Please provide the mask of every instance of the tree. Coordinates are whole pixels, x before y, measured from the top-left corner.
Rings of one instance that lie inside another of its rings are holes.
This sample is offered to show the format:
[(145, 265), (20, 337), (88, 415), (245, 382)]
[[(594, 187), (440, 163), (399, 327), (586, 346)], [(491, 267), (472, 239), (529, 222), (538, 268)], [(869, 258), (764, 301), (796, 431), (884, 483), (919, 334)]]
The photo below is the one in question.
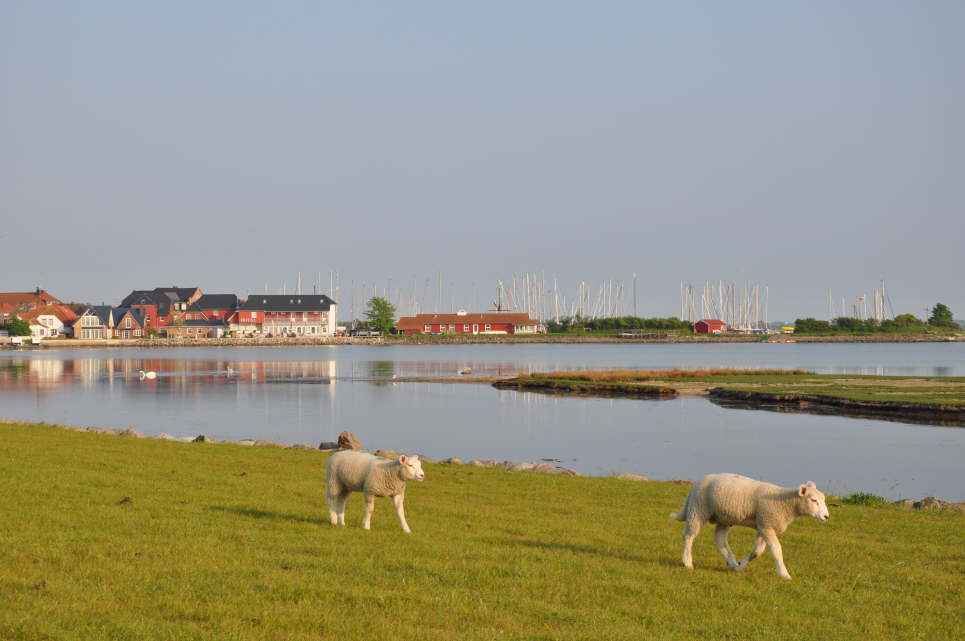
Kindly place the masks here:
[(932, 310), (931, 315), (928, 320), (928, 324), (941, 327), (949, 327), (958, 328), (958, 324), (954, 320), (952, 311), (945, 305), (941, 303), (936, 303)]
[(17, 317), (12, 317), (5, 323), (0, 325), (0, 329), (6, 329), (11, 336), (28, 336), (31, 334), (29, 324), (25, 321)]
[(923, 324), (922, 321), (913, 315), (905, 313), (895, 316), (894, 321), (897, 326), (904, 327), (914, 326)]
[(380, 297), (373, 297), (368, 302), (365, 315), (372, 327), (386, 334), (394, 327), (396, 309), (387, 299)]

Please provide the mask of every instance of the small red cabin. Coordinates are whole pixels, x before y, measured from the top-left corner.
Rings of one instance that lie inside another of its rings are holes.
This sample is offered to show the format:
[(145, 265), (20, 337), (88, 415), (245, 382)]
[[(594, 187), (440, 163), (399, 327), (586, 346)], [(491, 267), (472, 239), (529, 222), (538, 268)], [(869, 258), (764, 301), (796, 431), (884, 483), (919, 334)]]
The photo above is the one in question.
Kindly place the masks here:
[(726, 325), (723, 321), (716, 319), (701, 319), (694, 323), (694, 333), (706, 333), (717, 334), (723, 332), (725, 329)]

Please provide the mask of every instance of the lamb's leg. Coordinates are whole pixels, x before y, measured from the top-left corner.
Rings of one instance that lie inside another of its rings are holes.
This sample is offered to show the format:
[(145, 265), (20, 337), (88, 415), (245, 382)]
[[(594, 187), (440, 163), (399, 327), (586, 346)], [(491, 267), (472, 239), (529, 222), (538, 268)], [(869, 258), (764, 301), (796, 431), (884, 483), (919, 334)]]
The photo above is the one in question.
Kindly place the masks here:
[(371, 516), (374, 509), (375, 495), (366, 493), (365, 496), (365, 513), (363, 523), (363, 528), (369, 531), (370, 527)]
[(778, 539), (776, 533), (772, 530), (765, 530), (764, 536), (771, 553), (775, 560), (777, 572), (781, 578), (790, 580), (791, 576), (788, 572), (784, 564), (781, 544)]
[(735, 570), (739, 569), (738, 564), (728, 543), (728, 536), (731, 526), (726, 526), (718, 524), (715, 529), (714, 536), (718, 548), (724, 557), (729, 567)]
[(404, 494), (397, 494), (392, 497), (402, 529), (406, 533), (410, 533), (411, 531), (407, 523), (404, 512)]
[(329, 484), (326, 495), (329, 512), (330, 523), (333, 525), (338, 525), (338, 516), (339, 512), (338, 505), (338, 491), (331, 482)]
[(346, 490), (342, 490), (336, 500), (337, 524), (344, 526), (345, 524), (345, 510), (347, 499), (351, 493)]
[(762, 554), (765, 548), (766, 543), (762, 534), (758, 533), (754, 543), (752, 551), (742, 560), (738, 564), (737, 570), (740, 570), (744, 568), (753, 560)]
[(692, 544), (701, 529), (702, 524), (698, 518), (688, 518), (683, 533), (683, 548), (682, 559), (683, 565), (689, 569), (693, 569), (692, 556)]

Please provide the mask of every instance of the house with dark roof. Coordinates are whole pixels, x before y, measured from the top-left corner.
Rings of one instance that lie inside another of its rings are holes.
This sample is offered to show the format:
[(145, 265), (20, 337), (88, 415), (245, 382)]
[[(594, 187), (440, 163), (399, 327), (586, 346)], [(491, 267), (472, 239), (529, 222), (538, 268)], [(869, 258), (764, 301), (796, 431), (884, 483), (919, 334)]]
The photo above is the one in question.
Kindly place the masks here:
[(111, 310), (110, 315), (110, 327), (113, 338), (141, 338), (146, 336), (145, 315), (144, 311), (140, 309), (127, 307), (119, 307)]
[(143, 310), (145, 327), (159, 329), (180, 318), (187, 309), (203, 295), (199, 287), (183, 288), (175, 286), (167, 288), (160, 287), (153, 290), (135, 290), (121, 301), (120, 307), (128, 307)]
[(86, 339), (102, 339), (111, 337), (112, 307), (108, 306), (87, 306), (79, 312), (78, 316), (72, 323), (72, 333), (75, 338)]
[(231, 331), (240, 335), (272, 337), (289, 336), (328, 336), (336, 334), (337, 303), (326, 295), (289, 294), (285, 295), (266, 295), (252, 295), (245, 301), (227, 318)]
[(215, 320), (224, 322), (239, 306), (239, 298), (233, 294), (204, 294), (188, 307), (184, 315), (185, 320)]

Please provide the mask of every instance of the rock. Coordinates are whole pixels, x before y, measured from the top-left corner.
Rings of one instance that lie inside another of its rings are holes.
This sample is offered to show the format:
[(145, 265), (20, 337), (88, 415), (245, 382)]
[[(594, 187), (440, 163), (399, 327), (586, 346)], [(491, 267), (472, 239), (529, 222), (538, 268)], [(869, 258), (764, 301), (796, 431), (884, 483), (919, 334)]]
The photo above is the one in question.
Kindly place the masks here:
[(332, 450), (339, 449), (339, 444), (336, 442), (321, 442), (318, 447), (319, 450)]
[(118, 433), (118, 435), (126, 437), (135, 438), (140, 438), (142, 439), (146, 437), (135, 430), (131, 429), (125, 429)]
[(434, 459), (428, 456), (421, 454), (417, 454), (418, 458), (423, 462), (430, 463), (435, 463), (438, 462)]
[(679, 480), (672, 480), (667, 482), (669, 482), (677, 485), (688, 486), (692, 486), (694, 482), (687, 480), (681, 480), (677, 479)]
[(204, 435), (199, 435), (193, 439), (192, 438), (192, 442), (201, 443), (214, 443), (213, 439), (210, 438)]
[(339, 435), (337, 444), (339, 449), (361, 450), (363, 449), (359, 440), (351, 431), (344, 431)]
[(393, 450), (387, 450), (379, 449), (375, 451), (375, 455), (378, 456), (390, 459), (397, 459), (400, 457), (400, 453)]
[(464, 464), (462, 460), (458, 458), (454, 457), (450, 457), (450, 458), (445, 459), (441, 462), (447, 464), (456, 464), (460, 465)]
[(466, 464), (478, 467), (496, 467), (496, 460), (477, 460), (473, 459), (475, 460), (471, 460)]
[(166, 440), (171, 441), (178, 440), (173, 436), (169, 434), (165, 433), (162, 433), (153, 438), (160, 440)]
[(624, 480), (641, 482), (649, 480), (645, 477), (637, 474), (624, 473), (616, 476), (617, 479)]
[(266, 447), (285, 448), (286, 446), (282, 444), (275, 443), (271, 441), (263, 439), (260, 439), (254, 442), (254, 446)]
[(928, 496), (919, 501), (914, 503), (914, 508), (919, 510), (930, 509), (940, 510), (943, 506), (944, 502), (932, 496)]
[(243, 439), (239, 441), (238, 442), (239, 445), (248, 446), (254, 446), (256, 441), (253, 439)]

